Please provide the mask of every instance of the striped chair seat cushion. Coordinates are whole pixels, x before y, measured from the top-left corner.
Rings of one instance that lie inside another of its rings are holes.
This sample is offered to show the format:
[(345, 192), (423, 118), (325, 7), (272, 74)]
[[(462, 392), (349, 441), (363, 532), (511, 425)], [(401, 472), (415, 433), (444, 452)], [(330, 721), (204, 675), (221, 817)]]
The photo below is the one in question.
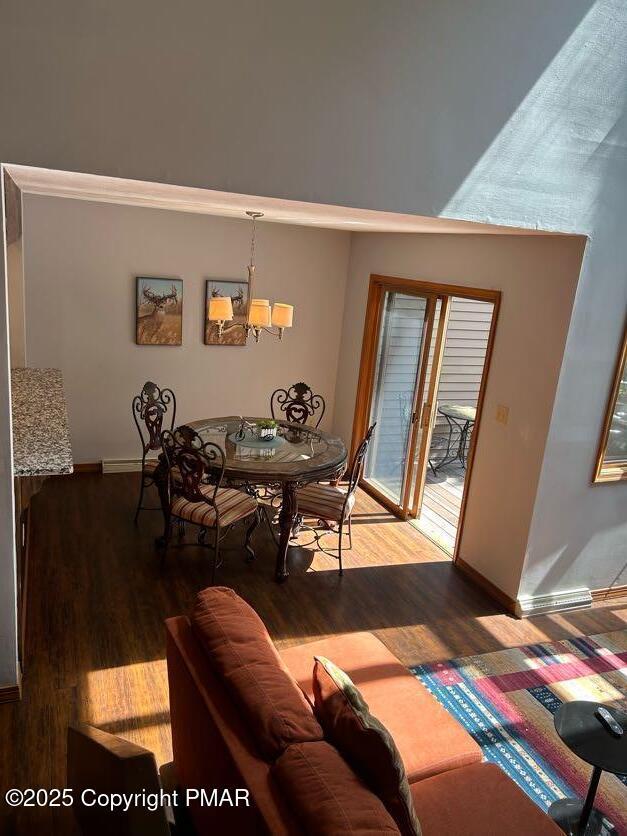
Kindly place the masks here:
[[(220, 526), (225, 527), (234, 523), (254, 513), (257, 508), (257, 502), (255, 498), (239, 490), (231, 488), (218, 488), (215, 501), (218, 509)], [(183, 497), (179, 496), (173, 499), (170, 512), (175, 516), (188, 521), (208, 528), (215, 527), (216, 521), (216, 511), (214, 507), (204, 502), (191, 502)], [(201, 486), (201, 492), (209, 498), (213, 496), (214, 486)]]
[[(340, 522), (342, 518), (342, 510), (346, 497), (346, 491), (336, 486), (320, 483), (314, 483), (304, 487), (298, 491), (298, 512), (306, 516), (312, 516), (320, 519)], [(348, 499), (344, 513), (344, 520), (349, 516), (355, 501), (354, 492)]]

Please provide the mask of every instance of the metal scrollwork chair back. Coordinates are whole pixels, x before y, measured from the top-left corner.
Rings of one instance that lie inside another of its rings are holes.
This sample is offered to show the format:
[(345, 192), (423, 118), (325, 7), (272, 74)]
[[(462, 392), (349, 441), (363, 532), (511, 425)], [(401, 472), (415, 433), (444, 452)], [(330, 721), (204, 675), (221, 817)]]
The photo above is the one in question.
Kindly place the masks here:
[(270, 403), (272, 416), (275, 420), (280, 419), (299, 424), (306, 424), (312, 422), (313, 427), (318, 427), (324, 415), (326, 405), (323, 396), (314, 393), (308, 385), (303, 382), (299, 382), (286, 389), (282, 388), (276, 389), (272, 394)]
[(168, 388), (161, 388), (151, 381), (147, 381), (139, 394), (134, 397), (132, 403), (132, 413), (140, 437), (142, 448), (141, 479), (140, 490), (135, 517), (136, 523), (141, 510), (159, 510), (151, 508), (145, 508), (142, 504), (145, 489), (154, 483), (154, 474), (159, 462), (156, 458), (147, 459), (148, 453), (161, 450), (161, 436), (166, 418), (168, 419), (169, 429), (173, 430), (176, 414), (176, 399), (172, 390)]
[(371, 425), (356, 451), (350, 470), (348, 483), (347, 496), (348, 497), (353, 495), (358, 485), (362, 475), (365, 460), (376, 425), (376, 422)]
[(232, 487), (222, 487), (225, 468), (225, 453), (219, 445), (209, 441), (204, 442), (198, 433), (189, 426), (183, 425), (172, 431), (165, 430), (161, 437), (162, 447), (168, 470), (169, 500), (166, 514), (164, 534), (160, 541), (163, 548), (162, 563), (166, 557), (171, 535), (171, 519), (178, 520), (179, 524), (189, 523), (199, 526), (198, 545), (209, 546), (205, 541), (207, 530), (214, 529), (213, 555), (212, 584), (215, 580), (216, 570), (220, 564), (220, 542), (234, 524), (251, 516), (253, 521), (247, 529), (245, 545), (249, 560), (254, 559), (255, 554), (250, 542), (251, 536), (259, 521), (259, 508), (256, 498), (245, 492)]
[[(214, 442), (203, 442), (199, 435), (190, 427), (184, 425), (173, 431), (163, 431), (161, 439), (164, 453), (167, 460), (170, 483), (170, 494), (178, 493), (189, 502), (206, 502), (215, 506), (216, 496), (222, 482), (225, 464), (225, 456), (223, 450)], [(212, 490), (208, 491), (206, 486), (211, 486)], [(174, 473), (178, 476), (175, 480)]]

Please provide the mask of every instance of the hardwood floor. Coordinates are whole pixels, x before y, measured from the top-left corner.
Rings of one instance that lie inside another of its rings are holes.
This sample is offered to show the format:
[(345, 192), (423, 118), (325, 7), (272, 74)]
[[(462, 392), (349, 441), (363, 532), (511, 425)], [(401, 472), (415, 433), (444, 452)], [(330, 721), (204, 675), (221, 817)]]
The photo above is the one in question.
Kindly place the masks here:
[[(160, 764), (171, 759), (163, 618), (189, 611), (197, 591), (209, 584), (210, 566), (205, 552), (196, 547), (172, 552), (165, 570), (160, 571), (152, 540), (160, 531), (160, 513), (145, 513), (136, 528), (132, 521), (138, 476), (85, 474), (48, 480), (33, 504), (31, 580), (22, 702), (0, 706), (0, 797), (8, 787), (64, 787), (65, 778), (65, 736), (68, 722), (80, 719), (153, 749)], [(290, 581), (280, 587), (273, 582), (274, 546), (266, 529), (256, 532), (257, 562), (246, 566), (241, 551), (243, 531), (232, 532), (226, 564), (218, 573), (218, 583), (232, 586), (256, 607), (277, 642), (285, 645), (344, 631), (373, 630), (407, 665), (527, 643), (624, 628), (627, 620), (627, 600), (616, 599), (585, 610), (519, 621), (501, 613), (496, 605), (454, 569), (450, 561), (410, 524), (398, 521), (367, 496), (360, 494), (353, 518), (354, 549), (345, 553), (345, 575), (339, 579), (334, 559), (306, 548), (292, 549)], [(2, 806), (1, 834), (74, 834), (68, 810), (34, 810), (18, 813)]]

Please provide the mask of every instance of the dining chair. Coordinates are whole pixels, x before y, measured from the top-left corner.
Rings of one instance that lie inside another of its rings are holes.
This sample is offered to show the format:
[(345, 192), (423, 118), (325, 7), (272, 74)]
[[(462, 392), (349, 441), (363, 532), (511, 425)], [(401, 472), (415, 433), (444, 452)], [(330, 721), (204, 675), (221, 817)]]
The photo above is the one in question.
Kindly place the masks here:
[[(134, 397), (132, 403), (132, 413), (141, 440), (142, 450), (140, 491), (134, 520), (136, 524), (141, 510), (161, 510), (160, 507), (146, 507), (142, 505), (145, 489), (155, 484), (154, 474), (159, 462), (156, 453), (161, 450), (161, 435), (164, 428), (164, 419), (168, 417), (169, 429), (173, 430), (176, 414), (176, 399), (172, 390), (168, 388), (161, 389), (151, 381), (147, 381), (139, 394)], [(150, 453), (156, 454), (149, 458)]]
[[(346, 524), (349, 544), (352, 549), (352, 510), (354, 506), (356, 490), (362, 474), (364, 461), (376, 426), (376, 422), (368, 429), (355, 454), (349, 473), (348, 483), (346, 489), (335, 484), (321, 483), (312, 483), (299, 489), (297, 497), (298, 514), (303, 517), (313, 517), (326, 524), (337, 524), (338, 548), (339, 574), (343, 576), (342, 555), (342, 547), (344, 527)], [(310, 527), (314, 533), (319, 546), (320, 538), (328, 534), (328, 530), (318, 533), (315, 528)]]
[(162, 562), (165, 562), (171, 537), (171, 523), (175, 521), (199, 526), (197, 543), (208, 548), (213, 547), (205, 542), (208, 529), (214, 530), (212, 580), (214, 584), (217, 568), (223, 564), (220, 558), (220, 543), (236, 523), (252, 517), (252, 521), (247, 529), (244, 547), (248, 553), (247, 560), (252, 561), (256, 555), (250, 541), (253, 532), (260, 520), (258, 503), (256, 498), (243, 490), (231, 487), (222, 487), (225, 465), (225, 452), (214, 442), (204, 441), (191, 427), (184, 425), (172, 431), (167, 430), (162, 433), (161, 441), (168, 468), (169, 492), (169, 501), (165, 514), (164, 534), (160, 544), (162, 548)]
[(320, 395), (314, 394), (310, 387), (302, 381), (294, 384), (287, 389), (281, 388), (275, 390), (271, 395), (270, 404), (272, 417), (276, 420), (280, 419), (299, 424), (308, 424), (311, 418), (316, 422), (311, 425), (318, 427), (324, 415), (325, 409), (325, 399)]

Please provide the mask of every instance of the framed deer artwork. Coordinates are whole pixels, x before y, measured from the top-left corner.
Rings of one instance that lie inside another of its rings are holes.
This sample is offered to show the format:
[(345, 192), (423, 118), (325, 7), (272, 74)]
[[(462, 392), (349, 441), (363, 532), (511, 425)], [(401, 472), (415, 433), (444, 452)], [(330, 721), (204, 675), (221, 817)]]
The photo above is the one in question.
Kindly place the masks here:
[[(249, 300), (249, 286), (247, 281), (241, 280), (206, 279), (204, 343), (208, 345), (246, 345), (246, 329), (240, 326), (246, 324)], [(219, 334), (217, 324), (209, 320), (208, 316), (210, 299), (222, 296), (230, 296), (233, 310), (233, 319), (225, 323), (221, 334)]]
[(178, 346), (182, 345), (182, 327), (183, 281), (178, 279), (147, 277), (136, 277), (136, 344), (143, 345)]

